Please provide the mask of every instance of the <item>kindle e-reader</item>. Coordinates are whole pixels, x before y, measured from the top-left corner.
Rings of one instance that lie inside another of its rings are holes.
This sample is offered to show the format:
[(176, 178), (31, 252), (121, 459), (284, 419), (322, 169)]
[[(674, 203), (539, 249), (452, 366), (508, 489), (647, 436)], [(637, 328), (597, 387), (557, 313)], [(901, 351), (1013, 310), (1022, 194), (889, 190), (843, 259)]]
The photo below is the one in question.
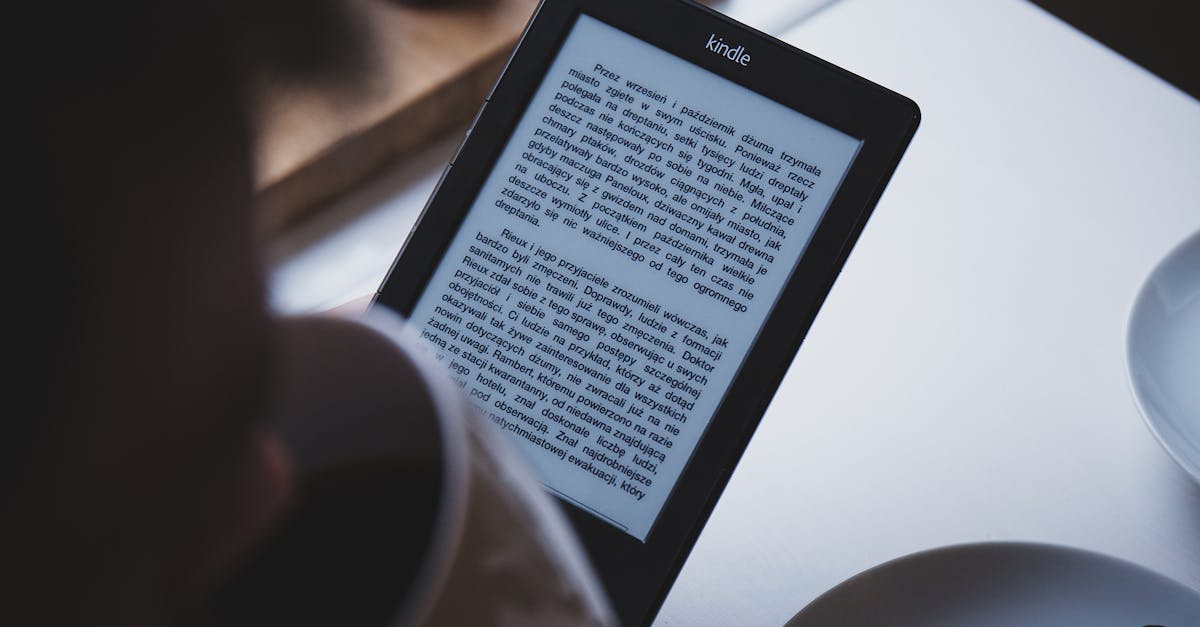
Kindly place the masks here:
[(677, 0), (544, 0), (382, 285), (375, 302), (406, 315), (479, 412), (508, 438), (567, 510), (624, 623), (638, 625), (652, 620), (918, 124), (920, 111), (912, 101), (692, 2)]

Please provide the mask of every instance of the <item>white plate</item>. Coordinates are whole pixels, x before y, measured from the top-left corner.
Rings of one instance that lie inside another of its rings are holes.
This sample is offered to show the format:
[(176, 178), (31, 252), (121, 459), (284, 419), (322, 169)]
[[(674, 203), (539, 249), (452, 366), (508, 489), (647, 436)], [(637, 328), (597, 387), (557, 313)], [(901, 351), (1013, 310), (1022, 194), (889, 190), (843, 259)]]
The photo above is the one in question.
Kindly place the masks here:
[(1166, 627), (1200, 626), (1200, 593), (1142, 567), (1111, 557), (1067, 547), (1021, 543), (987, 543), (954, 546), (913, 554), (860, 573), (816, 599), (787, 623), (788, 627), (884, 626), (959, 627), (1047, 626), (1132, 627), (1155, 625)]
[(1148, 425), (1173, 458), (1200, 482), (1200, 231), (1177, 246), (1152, 272), (1141, 289), (1130, 316), (1127, 344), (1128, 367), (1135, 398)]

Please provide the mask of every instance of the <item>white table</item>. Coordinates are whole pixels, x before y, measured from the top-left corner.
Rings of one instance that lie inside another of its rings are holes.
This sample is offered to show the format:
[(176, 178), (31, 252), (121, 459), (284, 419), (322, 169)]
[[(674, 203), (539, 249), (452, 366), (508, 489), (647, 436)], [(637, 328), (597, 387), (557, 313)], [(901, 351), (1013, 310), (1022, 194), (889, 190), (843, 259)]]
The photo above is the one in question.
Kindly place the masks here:
[(1028, 3), (1018, 1), (842, 0), (783, 36), (795, 45), (914, 98), (922, 106), (925, 120), (659, 615), (662, 625), (779, 625), (817, 595), (864, 568), (914, 551), (954, 543), (988, 540), (1028, 540), (1068, 544), (1130, 559), (1200, 589), (1200, 488), (1175, 467), (1144, 426), (1132, 401), (1123, 361), (1127, 314), (1141, 280), (1168, 249), (1200, 226), (1200, 104)]
[[(948, 544), (988, 540), (1026, 540), (1067, 544), (1126, 558), (1200, 589), (1200, 488), (1176, 468), (1145, 428), (1132, 401), (1124, 367), (1125, 323), (1137, 286), (1161, 256), (1200, 225), (1200, 104), (1030, 4), (1015, 0), (839, 0), (785, 33), (784, 22), (756, 24), (815, 54), (914, 98), (925, 112), (922, 125), (658, 617), (661, 625), (778, 625), (822, 592), (863, 569), (910, 552)], [(454, 140), (344, 202), (340, 212), (357, 216), (333, 236), (310, 243), (320, 224), (284, 245), (290, 252), (275, 274), (276, 301), (286, 309), (315, 307), (372, 290), (387, 266), (365, 273), (375, 254), (389, 259), (402, 240)]]

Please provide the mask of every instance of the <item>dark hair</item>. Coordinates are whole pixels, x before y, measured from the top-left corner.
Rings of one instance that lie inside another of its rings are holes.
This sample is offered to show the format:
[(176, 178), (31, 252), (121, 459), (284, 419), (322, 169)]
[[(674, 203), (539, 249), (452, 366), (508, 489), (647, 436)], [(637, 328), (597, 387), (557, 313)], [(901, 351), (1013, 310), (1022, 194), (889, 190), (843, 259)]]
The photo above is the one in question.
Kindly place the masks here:
[(228, 124), (246, 124), (248, 89), (259, 77), (338, 83), (355, 74), (364, 61), (360, 43), (364, 33), (344, 4), (335, 0), (119, 0), (115, 2), (19, 2), (5, 8), (6, 56), (12, 68), (8, 78), (16, 108), (7, 139), (9, 154), (17, 157), (6, 190), (9, 200), (7, 233), (29, 245), (8, 247), (10, 315), (8, 362), (19, 374), (7, 407), (0, 463), (0, 492), (7, 507), (12, 488), (23, 480), (31, 464), (44, 454), (43, 444), (60, 432), (77, 409), (70, 406), (74, 369), (90, 342), (86, 335), (88, 243), (83, 219), (96, 205), (73, 194), (77, 176), (89, 168), (79, 154), (125, 150), (119, 143), (99, 149), (76, 145), (81, 127), (127, 123), (130, 119), (170, 131), (184, 128), (205, 116), (217, 116)]
[[(252, 250), (252, 215), (239, 222), (222, 213), (246, 207), (212, 207), (205, 187), (224, 177), (250, 198), (251, 162), (222, 164), (225, 155), (250, 153), (250, 92), (260, 78), (342, 85), (364, 65), (362, 33), (349, 10), (336, 0), (118, 0), (114, 2), (19, 2), (4, 8), (7, 97), (14, 105), (5, 138), (11, 162), (5, 187), (5, 255), (10, 325), (4, 355), (15, 380), (7, 382), (0, 432), (0, 589), (0, 623), (10, 620), (14, 598), (28, 606), (69, 607), (73, 592), (51, 589), (74, 576), (78, 590), (88, 591), (87, 581), (73, 572), (120, 554), (120, 545), (102, 546), (82, 558), (71, 550), (109, 534), (78, 532), (72, 527), (93, 524), (62, 504), (62, 475), (102, 466), (106, 449), (152, 451), (148, 474), (157, 472), (168, 453), (154, 453), (154, 444), (165, 441), (197, 446), (191, 457), (174, 461), (192, 478), (208, 471), (197, 467), (200, 444), (185, 444), (195, 430), (171, 441), (170, 426), (145, 403), (127, 420), (118, 401), (100, 416), (80, 401), (79, 390), (119, 357), (123, 339), (95, 320), (101, 311), (110, 323), (130, 295), (183, 277), (170, 276), (181, 255), (205, 251), (197, 242), (233, 238), (239, 251)], [(137, 486), (114, 486), (111, 499), (74, 494), (79, 512), (99, 512), (110, 529), (121, 529), (121, 513), (104, 509), (110, 501), (132, 508), (148, 530), (163, 521), (149, 518)], [(204, 259), (187, 267), (223, 267), (225, 276), (245, 275), (235, 287), (242, 296), (262, 289), (251, 251), (236, 260)], [(174, 339), (194, 331), (144, 311), (139, 318), (157, 325), (139, 341), (169, 355)], [(249, 395), (237, 395), (256, 381), (234, 375), (226, 404), (202, 408), (215, 416)], [(230, 361), (261, 359), (261, 347), (246, 347), (246, 358), (229, 351), (213, 353)], [(190, 489), (166, 476), (145, 481), (166, 492)], [(156, 196), (137, 193), (142, 180), (165, 174)], [(35, 592), (50, 592), (50, 600), (23, 600), (9, 579)], [(161, 162), (177, 151), (203, 151), (184, 165)], [(195, 197), (175, 208), (154, 202), (174, 194)], [(82, 448), (96, 449), (87, 467), (71, 457)], [(117, 455), (110, 464), (127, 470), (140, 462)], [(106, 485), (107, 476), (92, 479), (80, 492)], [(229, 436), (234, 427), (220, 425), (208, 437)], [(131, 437), (152, 439), (148, 447), (128, 447)], [(196, 303), (201, 312), (220, 309), (224, 303)], [(197, 164), (211, 164), (213, 171), (179, 171)], [(220, 139), (206, 141), (213, 129), (221, 129)], [(131, 537), (144, 531), (135, 526), (124, 533)], [(170, 395), (170, 390), (147, 390), (147, 394)], [(38, 517), (52, 511), (53, 523)]]

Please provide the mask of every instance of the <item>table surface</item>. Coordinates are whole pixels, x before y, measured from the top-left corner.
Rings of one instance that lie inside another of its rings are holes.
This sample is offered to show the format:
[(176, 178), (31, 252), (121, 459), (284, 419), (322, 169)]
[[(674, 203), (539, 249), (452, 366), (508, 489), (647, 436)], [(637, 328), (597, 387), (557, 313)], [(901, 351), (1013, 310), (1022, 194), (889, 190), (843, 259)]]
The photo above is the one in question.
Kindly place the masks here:
[[(760, 29), (917, 100), (924, 112), (921, 128), (824, 306), (658, 617), (658, 625), (778, 625), (824, 591), (865, 568), (919, 550), (956, 543), (996, 540), (1040, 541), (1091, 549), (1136, 562), (1200, 590), (1200, 488), (1175, 466), (1144, 426), (1131, 397), (1123, 350), (1128, 313), (1140, 283), (1162, 256), (1200, 226), (1200, 104), (1039, 9), (1020, 0), (956, 1), (841, 0), (833, 2), (734, 4), (726, 9)], [(457, 141), (455, 136), (380, 178), (276, 247), (272, 294), (279, 309), (298, 311), (328, 306), (375, 289)]]

